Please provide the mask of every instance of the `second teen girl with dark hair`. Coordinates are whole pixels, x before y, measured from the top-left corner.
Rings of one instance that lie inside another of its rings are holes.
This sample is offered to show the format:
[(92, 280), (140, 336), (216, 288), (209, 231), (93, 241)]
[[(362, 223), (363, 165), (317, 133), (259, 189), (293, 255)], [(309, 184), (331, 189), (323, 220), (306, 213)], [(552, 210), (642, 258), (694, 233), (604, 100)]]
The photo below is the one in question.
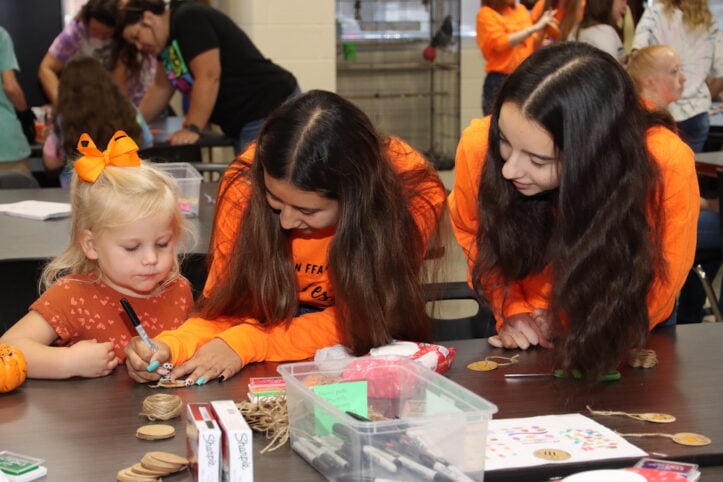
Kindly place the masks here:
[(629, 77), (621, 65), (610, 56), (586, 44), (569, 42), (548, 46), (530, 56), (504, 83), (491, 117), (473, 121), (463, 134), (456, 157), (456, 184), (449, 199), (451, 217), (457, 238), (470, 260), (472, 283), (493, 309), (499, 335), (488, 339), (493, 346), (526, 349), (531, 345), (552, 346), (553, 340), (559, 356), (559, 368), (588, 370), (593, 376), (615, 367), (630, 348), (643, 346), (649, 329), (666, 321), (672, 322), (676, 296), (691, 267), (694, 254), (699, 197), (692, 151), (668, 128), (657, 114), (643, 110)]

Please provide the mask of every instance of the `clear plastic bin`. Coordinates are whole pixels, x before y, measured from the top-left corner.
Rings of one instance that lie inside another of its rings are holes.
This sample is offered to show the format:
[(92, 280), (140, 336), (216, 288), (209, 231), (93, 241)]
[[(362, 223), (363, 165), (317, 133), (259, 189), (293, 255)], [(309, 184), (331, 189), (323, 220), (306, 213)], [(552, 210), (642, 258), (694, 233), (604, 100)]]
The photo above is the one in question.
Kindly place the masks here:
[(389, 479), (397, 481), (442, 480), (466, 482), (483, 480), (488, 420), (497, 410), (496, 406), (447, 378), (404, 357), (392, 356), (377, 356), (352, 359), (284, 364), (277, 368), (285, 380), (292, 448), (328, 479), (338, 481)]
[(179, 205), (183, 213), (188, 216), (198, 216), (199, 210), (200, 189), (203, 177), (191, 164), (184, 162), (179, 162), (175, 163), (157, 163), (153, 165), (168, 174), (176, 180), (180, 190), (180, 194)]

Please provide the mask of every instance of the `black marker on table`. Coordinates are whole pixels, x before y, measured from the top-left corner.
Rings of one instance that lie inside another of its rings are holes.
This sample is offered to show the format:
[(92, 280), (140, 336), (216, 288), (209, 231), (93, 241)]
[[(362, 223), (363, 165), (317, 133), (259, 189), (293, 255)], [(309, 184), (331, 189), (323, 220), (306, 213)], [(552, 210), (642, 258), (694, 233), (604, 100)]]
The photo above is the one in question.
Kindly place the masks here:
[(145, 331), (137, 315), (131, 305), (129, 301), (125, 298), (121, 298), (120, 302), (123, 308), (134, 326), (135, 330), (148, 347), (153, 351), (157, 351), (157, 348)]

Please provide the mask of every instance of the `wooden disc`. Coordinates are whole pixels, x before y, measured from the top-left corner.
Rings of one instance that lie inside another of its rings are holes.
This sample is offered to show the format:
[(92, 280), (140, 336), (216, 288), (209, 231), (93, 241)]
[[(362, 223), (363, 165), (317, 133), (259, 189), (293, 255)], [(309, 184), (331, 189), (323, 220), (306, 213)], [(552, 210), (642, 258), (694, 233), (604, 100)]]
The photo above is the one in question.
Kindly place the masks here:
[(152, 469), (145, 467), (140, 463), (137, 463), (132, 466), (129, 469), (132, 473), (144, 476), (159, 477), (167, 475), (169, 472), (165, 469), (161, 470), (157, 469)]
[(533, 452), (534, 456), (545, 460), (554, 461), (560, 461), (569, 459), (571, 456), (571, 454), (563, 450), (551, 448), (545, 449), (539, 449)]
[(476, 371), (490, 371), (495, 369), (498, 367), (498, 363), (488, 360), (482, 360), (474, 362), (467, 365), (468, 369)]
[(655, 423), (671, 423), (676, 421), (676, 417), (668, 414), (660, 413), (642, 413), (638, 416), (643, 420)]
[(156, 477), (144, 475), (137, 474), (132, 472), (130, 468), (120, 470), (117, 474), (117, 482), (157, 482), (159, 479)]
[(159, 380), (156, 385), (148, 385), (152, 388), (182, 388), (186, 386), (185, 381), (183, 380)]
[(172, 425), (159, 424), (143, 425), (137, 429), (136, 436), (141, 439), (148, 440), (157, 440), (170, 438), (175, 435), (175, 429)]
[(679, 444), (689, 446), (704, 446), (708, 445), (712, 443), (711, 439), (703, 435), (692, 433), (677, 433), (672, 436), (673, 441)]
[(156, 459), (173, 464), (186, 465), (190, 462), (187, 458), (168, 452), (155, 451), (153, 452), (149, 452), (146, 454)]

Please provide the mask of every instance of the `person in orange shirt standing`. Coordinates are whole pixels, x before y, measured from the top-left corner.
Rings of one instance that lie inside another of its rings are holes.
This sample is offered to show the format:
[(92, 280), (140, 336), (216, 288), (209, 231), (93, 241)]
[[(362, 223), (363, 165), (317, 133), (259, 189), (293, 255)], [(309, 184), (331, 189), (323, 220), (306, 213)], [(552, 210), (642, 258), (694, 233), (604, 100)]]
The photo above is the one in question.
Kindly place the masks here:
[(138, 382), (157, 380), (161, 375), (153, 366), (168, 361), (176, 365), (171, 377), (187, 376), (186, 384), (230, 378), (246, 364), (261, 361), (293, 361), (313, 357), (317, 349), (341, 343), (357, 356), (395, 340), (432, 341), (422, 282), (424, 261), (428, 246), (435, 246), (437, 229), (446, 203), (446, 190), (434, 168), (421, 155), (400, 139), (380, 137), (363, 111), (336, 94), (316, 90), (287, 101), (267, 118), (257, 142), (232, 163), (222, 178), (212, 240), (210, 273), (197, 314), (176, 330), (161, 333), (155, 340), (159, 350), (154, 354), (136, 337), (127, 351), (129, 375)]
[(675, 299), (691, 268), (695, 249), (699, 199), (693, 151), (670, 129), (669, 119), (640, 105), (629, 75), (614, 58), (585, 43), (564, 42), (545, 47), (532, 54), (504, 83), (490, 117), (474, 120), (464, 132), (456, 154), (455, 185), (449, 197), (450, 215), (455, 234), (469, 261), (469, 277), (478, 294), (491, 306), (499, 334), (488, 339), (491, 346), (524, 350), (534, 345), (556, 348), (559, 369), (579, 369), (593, 378), (618, 366), (630, 349), (644, 346), (649, 328), (675, 323)]
[(547, 11), (551, 9), (555, 11), (554, 17), (557, 22), (553, 27), (545, 31), (545, 35), (548, 42), (553, 42), (564, 41), (574, 29), (579, 24), (583, 18), (586, 4), (586, 0), (537, 0), (531, 10), (531, 18), (535, 21), (540, 18)]
[(482, 110), (484, 115), (489, 114), (496, 95), (505, 78), (528, 56), (539, 46), (541, 38), (537, 33), (541, 31), (547, 26), (556, 22), (553, 18), (555, 11), (549, 10), (544, 12), (533, 26), (528, 10), (514, 0), (483, 0), (483, 5), (478, 11), (476, 19), (477, 43), (486, 61), (486, 74), (483, 86), (482, 97)]

